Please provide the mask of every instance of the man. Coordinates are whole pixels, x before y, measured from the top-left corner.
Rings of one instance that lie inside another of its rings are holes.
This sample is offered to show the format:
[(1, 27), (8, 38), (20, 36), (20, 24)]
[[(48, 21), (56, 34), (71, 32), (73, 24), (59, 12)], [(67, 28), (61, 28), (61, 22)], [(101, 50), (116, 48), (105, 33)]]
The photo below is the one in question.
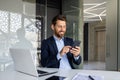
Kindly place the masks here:
[(64, 37), (66, 30), (66, 17), (62, 15), (58, 15), (54, 17), (52, 21), (51, 29), (53, 30), (53, 36), (51, 36), (51, 37), (47, 39), (42, 41), (41, 50), (41, 64), (43, 67), (54, 68), (70, 69), (74, 69), (75, 67), (74, 68), (73, 63), (79, 65), (81, 62), (80, 49), (81, 48), (77, 46), (73, 47), (72, 48), (73, 43), (73, 39), (65, 37)]

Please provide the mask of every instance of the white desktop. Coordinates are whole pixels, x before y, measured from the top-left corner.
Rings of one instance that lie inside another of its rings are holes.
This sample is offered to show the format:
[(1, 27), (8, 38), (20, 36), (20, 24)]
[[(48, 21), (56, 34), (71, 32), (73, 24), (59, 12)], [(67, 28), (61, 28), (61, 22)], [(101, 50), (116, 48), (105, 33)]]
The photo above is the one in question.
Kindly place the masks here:
[(74, 79), (75, 76), (80, 74), (81, 75), (82, 73), (82, 77), (84, 74), (84, 77), (81, 78), (83, 78), (87, 75), (88, 77), (91, 76), (89, 77), (93, 76), (91, 77), (95, 79), (93, 79), (89, 78), (91, 79), (83, 79), (86, 80), (120, 80), (120, 72), (114, 71), (107, 71), (93, 70), (89, 70), (75, 69), (67, 70), (63, 69), (51, 68), (39, 68), (40, 70), (45, 71), (49, 73), (56, 72), (56, 73), (45, 75), (38, 77), (33, 76), (28, 74), (23, 73), (25, 72), (20, 72), (15, 69), (17, 67), (14, 67), (14, 63), (13, 63), (7, 67), (6, 68), (4, 71), (0, 71), (0, 80), (46, 80), (46, 79), (51, 77), (52, 76), (58, 76), (65, 77), (64, 80), (81, 80), (77, 78)]
[(103, 76), (104, 78), (104, 80), (120, 80), (120, 72), (114, 71), (107, 71), (93, 70), (83, 70), (79, 69), (65, 70), (58, 69), (52, 68), (40, 68), (41, 70), (50, 72), (55, 71), (59, 71), (57, 73), (49, 75), (42, 76), (40, 77), (36, 77), (32, 76), (22, 73), (18, 72), (13, 69), (7, 69), (9, 70), (6, 69), (5, 71), (1, 71), (0, 74), (0, 80), (44, 80), (54, 75), (59, 76), (67, 77), (64, 79), (67, 80), (72, 80), (74, 76), (78, 73), (80, 73), (92, 75)]

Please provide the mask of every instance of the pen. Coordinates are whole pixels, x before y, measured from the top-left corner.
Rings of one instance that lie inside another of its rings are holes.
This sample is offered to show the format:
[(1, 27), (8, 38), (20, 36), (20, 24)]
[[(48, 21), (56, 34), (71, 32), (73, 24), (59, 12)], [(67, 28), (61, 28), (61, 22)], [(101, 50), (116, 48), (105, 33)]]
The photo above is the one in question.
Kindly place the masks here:
[(88, 76), (90, 80), (96, 80), (90, 75)]

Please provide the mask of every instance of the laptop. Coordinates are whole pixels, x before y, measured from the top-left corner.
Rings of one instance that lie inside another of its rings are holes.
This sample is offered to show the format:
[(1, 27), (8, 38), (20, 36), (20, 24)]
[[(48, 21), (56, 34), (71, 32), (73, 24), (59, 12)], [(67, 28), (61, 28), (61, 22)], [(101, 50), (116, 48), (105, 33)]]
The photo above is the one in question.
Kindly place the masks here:
[(38, 77), (52, 74), (56, 73), (58, 71), (52, 72), (50, 72), (39, 70), (34, 63), (33, 57), (32, 56), (32, 52), (31, 54), (30, 50), (26, 49), (19, 49), (13, 48), (15, 49), (11, 48), (10, 51), (10, 53), (12, 57), (14, 63), (15, 69), (16, 71), (26, 74)]

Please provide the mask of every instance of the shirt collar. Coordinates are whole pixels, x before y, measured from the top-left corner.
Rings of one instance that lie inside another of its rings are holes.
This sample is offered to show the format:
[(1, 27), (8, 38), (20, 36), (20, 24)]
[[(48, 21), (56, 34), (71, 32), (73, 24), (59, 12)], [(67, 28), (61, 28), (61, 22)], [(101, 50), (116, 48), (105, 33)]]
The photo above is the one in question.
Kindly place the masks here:
[(64, 37), (63, 37), (60, 39), (59, 39), (54, 35), (53, 34), (54, 39), (58, 41), (63, 40), (64, 42)]

